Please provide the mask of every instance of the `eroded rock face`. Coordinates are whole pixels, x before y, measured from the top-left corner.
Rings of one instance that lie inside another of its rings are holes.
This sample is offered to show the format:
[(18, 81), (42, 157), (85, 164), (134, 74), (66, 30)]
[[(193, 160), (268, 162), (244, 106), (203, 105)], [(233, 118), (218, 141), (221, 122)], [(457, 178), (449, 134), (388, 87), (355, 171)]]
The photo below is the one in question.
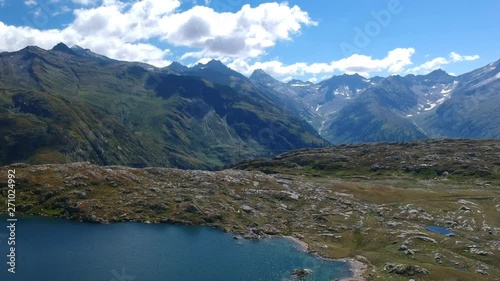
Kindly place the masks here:
[(402, 264), (394, 263), (386, 263), (384, 269), (386, 271), (390, 273), (393, 273), (401, 275), (409, 276), (413, 276), (417, 274), (421, 274), (428, 275), (429, 273), (430, 272), (426, 269), (422, 267), (415, 265)]
[(476, 267), (476, 268), (475, 272), (482, 275), (489, 275), (488, 271), (490, 268), (485, 264), (481, 262), (477, 262)]

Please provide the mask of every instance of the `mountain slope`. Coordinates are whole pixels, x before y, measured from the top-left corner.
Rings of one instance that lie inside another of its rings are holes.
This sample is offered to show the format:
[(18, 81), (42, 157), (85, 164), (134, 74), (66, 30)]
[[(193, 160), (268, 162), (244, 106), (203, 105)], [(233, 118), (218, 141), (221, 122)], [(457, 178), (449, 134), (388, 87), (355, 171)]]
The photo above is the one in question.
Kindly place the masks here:
[(160, 157), (158, 152), (146, 142), (136, 138), (133, 132), (121, 124), (120, 120), (95, 107), (88, 104), (41, 92), (18, 92), (13, 94), (3, 90), (0, 105), (0, 140), (3, 144), (0, 148), (0, 163), (26, 162), (35, 163), (63, 163), (71, 161), (89, 161), (103, 165), (122, 163), (127, 166), (140, 167), (151, 165), (169, 165), (168, 159)]
[(500, 103), (500, 60), (479, 69), (462, 75), (456, 78), (459, 82), (451, 97), (422, 121), (424, 127), (435, 136), (445, 136), (463, 138), (500, 138), (500, 114), (497, 107)]
[(210, 158), (226, 157), (219, 160), (223, 163), (229, 163), (235, 160), (262, 155), (267, 155), (302, 147), (315, 147), (322, 146), (326, 143), (320, 139), (315, 131), (304, 121), (294, 117), (274, 104), (265, 100), (252, 97), (238, 92), (230, 87), (209, 82), (196, 77), (184, 76), (166, 75), (161, 77), (161, 82), (153, 91), (171, 106), (167, 109), (165, 140), (169, 147), (181, 142), (186, 145), (181, 149), (188, 153), (211, 153)]
[(367, 89), (357, 98), (346, 106), (334, 117), (332, 122), (326, 130), (325, 137), (334, 144), (389, 141), (405, 141), (426, 138), (425, 133), (409, 120), (403, 117), (403, 113), (407, 110), (417, 106), (417, 97), (409, 88), (407, 83), (402, 77), (390, 77), (382, 81), (380, 85), (374, 86)]
[(289, 111), (294, 113), (296, 115), (301, 117), (309, 122), (312, 126), (317, 127), (318, 123), (318, 115), (310, 109), (309, 106), (301, 101), (299, 96), (301, 93), (297, 88), (292, 86), (288, 83), (283, 83), (275, 79), (261, 69), (254, 71), (250, 77), (255, 87), (261, 92), (272, 98), (275, 102), (281, 105)]
[[(272, 99), (266, 97), (252, 86), (247, 91), (216, 84), (239, 79), (247, 79), (240, 74), (227, 71), (221, 75), (220, 69), (225, 71), (226, 67), (215, 62), (209, 63), (209, 67), (198, 70), (205, 74), (206, 78), (171, 75), (166, 71), (142, 64), (122, 62), (95, 55), (91, 52), (77, 47), (69, 48), (63, 44), (59, 44), (50, 51), (31, 46), (17, 52), (0, 54), (0, 89), (4, 123), (9, 125), (5, 127), (5, 139), (12, 142), (0, 157), (4, 164), (20, 161), (34, 163), (64, 162), (88, 160), (97, 164), (118, 164), (136, 166), (150, 165), (213, 169), (246, 158), (272, 154), (297, 148), (322, 146), (326, 144), (309, 124), (291, 113), (283, 111)], [(7, 153), (20, 144), (26, 151), (22, 157), (14, 158)], [(35, 130), (50, 125), (56, 126), (55, 137), (51, 137), (51, 130), (44, 129), (34, 135), (41, 136), (35, 140), (30, 139)], [(49, 151), (48, 156), (40, 157), (38, 151)], [(19, 129), (13, 130), (13, 123)]]

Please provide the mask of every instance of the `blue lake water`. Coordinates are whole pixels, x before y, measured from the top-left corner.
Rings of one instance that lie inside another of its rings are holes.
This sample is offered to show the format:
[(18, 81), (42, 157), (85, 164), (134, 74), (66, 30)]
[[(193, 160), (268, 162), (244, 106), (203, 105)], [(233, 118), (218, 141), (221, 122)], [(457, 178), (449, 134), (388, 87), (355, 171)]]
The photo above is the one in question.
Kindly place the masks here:
[(294, 242), (281, 238), (266, 239), (257, 241), (241, 240), (234, 240), (233, 235), (207, 227), (167, 225), (153, 225), (134, 223), (121, 223), (106, 225), (82, 223), (53, 218), (25, 217), (18, 220), (16, 227), (16, 274), (7, 273), (7, 264), (6, 217), (0, 217), (0, 251), (0, 280), (29, 281), (158, 281), (166, 280), (179, 281), (253, 281), (294, 280), (290, 275), (295, 268), (310, 268), (314, 272), (304, 280), (330, 280), (351, 275), (349, 265), (345, 262), (324, 260), (300, 251)]
[(453, 232), (449, 229), (437, 226), (428, 226), (427, 225), (426, 230), (433, 232), (438, 233), (445, 235), (453, 234)]

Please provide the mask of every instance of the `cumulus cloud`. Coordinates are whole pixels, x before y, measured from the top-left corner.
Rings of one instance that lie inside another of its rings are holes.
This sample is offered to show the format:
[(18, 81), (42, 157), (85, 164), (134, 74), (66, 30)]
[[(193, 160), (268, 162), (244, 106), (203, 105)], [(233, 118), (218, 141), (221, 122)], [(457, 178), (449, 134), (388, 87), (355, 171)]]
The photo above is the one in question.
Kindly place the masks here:
[(9, 46), (9, 49), (0, 47), (0, 51), (8, 51), (17, 50), (30, 45), (36, 45), (46, 49), (51, 48), (60, 42), (65, 42), (70, 45), (77, 44), (85, 48), (89, 48), (95, 52), (116, 59), (128, 61), (135, 61), (144, 62), (158, 66), (166, 66), (172, 62), (164, 58), (171, 53), (169, 49), (163, 50), (151, 44), (139, 43), (128, 43), (119, 38), (104, 38), (96, 36), (83, 36), (70, 28), (62, 30), (51, 29), (42, 31), (26, 27), (20, 27), (8, 26), (0, 22), (0, 46)]
[[(220, 13), (206, 6), (196, 6), (184, 11), (177, 10), (181, 4), (181, 0), (143, 0), (132, 2), (117, 0), (103, 0), (99, 6), (94, 6), (95, 0), (71, 0), (83, 6), (73, 11), (75, 20), (62, 29), (43, 30), (44, 23), (36, 24), (40, 29), (22, 26), (10, 26), (0, 22), (0, 51), (14, 51), (29, 45), (37, 45), (43, 48), (49, 48), (60, 42), (79, 45), (115, 59), (136, 60), (163, 66), (171, 62), (164, 57), (171, 50), (162, 50), (147, 41), (152, 40), (162, 41), (167, 44), (195, 49), (183, 55), (183, 58), (195, 58), (199, 59), (214, 56), (225, 58), (254, 58), (263, 54), (280, 40), (291, 40), (293, 34), (298, 34), (303, 26), (318, 24), (297, 6), (291, 6), (287, 3), (266, 3), (253, 7), (247, 4), (238, 11), (233, 13), (228, 12)], [(53, 14), (40, 9), (42, 19), (45, 15), (48, 21)], [(36, 5), (36, 0), (25, 0), (27, 4)]]
[(35, 0), (24, 0), (24, 4), (28, 6), (33, 6), (37, 5), (37, 1)]
[(287, 3), (265, 3), (255, 7), (246, 4), (237, 13), (218, 13), (209, 7), (197, 6), (185, 12), (175, 14), (165, 19), (166, 33), (163, 38), (174, 45), (199, 48), (203, 50), (186, 54), (184, 58), (190, 57), (197, 58), (212, 56), (225, 56), (243, 58), (256, 57), (263, 54), (267, 48), (274, 46), (279, 40), (291, 40), (291, 35), (299, 33), (303, 25), (308, 26), (317, 24), (303, 11), (297, 6), (290, 7)]
[(94, 0), (72, 0), (70, 1), (76, 4), (88, 6), (89, 5), (93, 5), (98, 1)]
[(451, 52), (448, 58), (441, 57), (437, 57), (418, 66), (406, 70), (406, 73), (421, 74), (426, 74), (432, 71), (440, 68), (445, 65), (452, 63), (464, 61), (471, 61), (479, 59), (479, 55), (468, 55), (464, 56), (459, 54), (455, 52)]
[(355, 54), (349, 57), (327, 63), (306, 63), (302, 62), (286, 65), (281, 62), (276, 60), (263, 62), (250, 62), (244, 59), (236, 59), (228, 65), (234, 69), (245, 74), (249, 74), (257, 69), (261, 69), (273, 76), (284, 79), (283, 77), (293, 76), (294, 77), (306, 75), (320, 75), (331, 74), (336, 71), (349, 74), (353, 73), (357, 73), (364, 76), (370, 76), (370, 73), (386, 71), (392, 74), (404, 72), (404, 68), (412, 64), (411, 58), (415, 51), (413, 48), (398, 48), (389, 51), (386, 57), (379, 59), (375, 59), (370, 56)]
[(459, 55), (459, 54), (455, 52), (451, 52), (449, 56), (451, 61), (454, 62), (467, 61), (471, 61), (476, 60), (480, 58), (479, 55), (465, 56)]

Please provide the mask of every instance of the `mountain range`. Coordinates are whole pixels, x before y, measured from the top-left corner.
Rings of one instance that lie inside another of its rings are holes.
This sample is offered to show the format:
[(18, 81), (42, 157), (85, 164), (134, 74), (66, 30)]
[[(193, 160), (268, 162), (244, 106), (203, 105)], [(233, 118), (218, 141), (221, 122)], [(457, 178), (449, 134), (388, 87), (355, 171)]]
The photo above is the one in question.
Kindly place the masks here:
[(487, 138), (496, 139), (500, 138), (500, 114), (495, 110), (500, 101), (500, 60), (459, 76), (452, 76), (440, 69), (425, 75), (414, 75), (365, 78), (357, 74), (335, 76), (315, 84), (294, 80), (285, 84), (276, 80), (272, 83), (257, 77), (255, 79), (259, 82), (266, 81), (267, 85), (284, 93), (293, 99), (298, 100), (312, 112), (315, 119), (310, 121), (324, 138), (334, 144), (391, 141), (405, 141), (439, 137), (448, 138)]
[(289, 150), (327, 146), (331, 144), (417, 140), (437, 137), (460, 138), (489, 138), (500, 139), (500, 115), (496, 109), (500, 103), (500, 60), (461, 76), (452, 76), (439, 69), (426, 75), (415, 75), (366, 78), (356, 74), (335, 76), (317, 83), (292, 80), (286, 83), (277, 80), (262, 70), (256, 70), (248, 77), (233, 70), (216, 60), (188, 67), (175, 62), (162, 69), (142, 63), (117, 61), (77, 46), (69, 47), (61, 43), (49, 50), (31, 46), (15, 52), (0, 53), (0, 128), (1, 135), (0, 163), (4, 165), (16, 162), (38, 163), (62, 163), (78, 161), (88, 161), (101, 165), (125, 165), (134, 167), (155, 166), (214, 169), (247, 159), (278, 154)]

